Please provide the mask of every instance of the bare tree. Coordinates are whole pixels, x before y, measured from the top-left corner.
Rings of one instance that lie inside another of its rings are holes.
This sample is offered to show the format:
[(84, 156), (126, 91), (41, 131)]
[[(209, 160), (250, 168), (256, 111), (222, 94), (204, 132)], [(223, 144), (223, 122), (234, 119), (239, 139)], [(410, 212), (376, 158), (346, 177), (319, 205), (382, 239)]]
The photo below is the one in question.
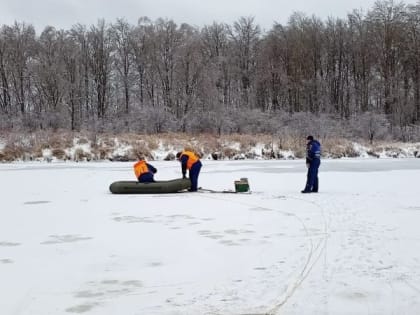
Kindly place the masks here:
[(158, 19), (154, 26), (152, 35), (152, 44), (153, 50), (151, 56), (152, 63), (154, 68), (157, 73), (159, 78), (163, 101), (163, 106), (169, 110), (174, 111), (174, 91), (175, 73), (179, 51), (181, 45), (182, 35), (177, 26), (172, 20), (168, 20)]
[(155, 101), (155, 80), (147, 78), (147, 74), (152, 72), (150, 58), (151, 42), (148, 35), (152, 27), (151, 22), (148, 18), (144, 17), (139, 19), (138, 25), (132, 29), (129, 39), (131, 58), (135, 72), (138, 99), (141, 106), (143, 106), (145, 102), (147, 93), (149, 97), (150, 105), (154, 107)]
[(10, 54), (8, 45), (7, 38), (4, 33), (6, 28), (4, 26), (0, 31), (0, 107), (0, 111), (7, 114), (11, 112), (12, 108), (12, 104), (11, 87), (9, 83), (11, 70), (10, 69), (11, 63), (9, 62), (9, 58)]
[(204, 60), (205, 56), (202, 54), (201, 43), (198, 30), (188, 25), (182, 25), (180, 30), (182, 33), (182, 43), (179, 49), (179, 66), (177, 67), (176, 78), (177, 76), (176, 84), (177, 88), (176, 99), (178, 100), (175, 113), (178, 120), (182, 121), (181, 125), (181, 129), (184, 133), (186, 130), (186, 125), (185, 120), (194, 105), (196, 106), (200, 101), (198, 98), (198, 89), (202, 82), (203, 70), (206, 64)]
[(117, 71), (118, 75), (117, 80), (122, 82), (124, 93), (124, 110), (125, 114), (129, 114), (130, 108), (130, 102), (132, 82), (132, 68), (133, 62), (131, 61), (130, 44), (131, 41), (130, 36), (132, 28), (126, 21), (122, 19), (118, 19), (116, 23), (112, 25), (111, 32), (112, 40), (114, 44), (116, 49), (116, 53), (114, 56), (115, 67)]
[(398, 47), (402, 34), (402, 27), (404, 16), (404, 5), (401, 3), (395, 4), (393, 0), (386, 0), (388, 1), (376, 2), (373, 9), (368, 15), (368, 20), (373, 41), (375, 44), (375, 50), (376, 54), (379, 58), (379, 73), (382, 79), (383, 95), (383, 101), (385, 114), (390, 115), (397, 104), (396, 86), (398, 78), (399, 62), (398, 57)]
[(354, 86), (354, 99), (355, 111), (367, 112), (371, 106), (371, 93), (372, 71), (374, 64), (375, 57), (373, 53), (372, 41), (369, 36), (368, 24), (363, 16), (362, 12), (354, 10), (348, 17), (349, 31), (349, 44), (348, 48), (350, 56), (349, 64), (353, 78), (352, 79)]
[(234, 23), (233, 27), (228, 27), (228, 31), (230, 38), (232, 41), (232, 55), (231, 57), (236, 67), (236, 76), (237, 84), (240, 94), (240, 104), (246, 107), (252, 107), (250, 96), (253, 91), (254, 76), (256, 68), (256, 62), (259, 44), (260, 27), (255, 24), (253, 17), (242, 17)]
[(82, 124), (83, 98), (83, 87), (84, 87), (82, 78), (83, 76), (83, 63), (80, 62), (81, 58), (81, 51), (78, 44), (77, 39), (74, 38), (71, 33), (67, 33), (63, 40), (63, 50), (61, 55), (63, 62), (63, 82), (66, 87), (63, 99), (64, 104), (70, 116), (70, 126), (71, 130), (79, 130)]
[(91, 92), (91, 81), (90, 62), (88, 36), (88, 32), (85, 26), (78, 24), (69, 31), (69, 36), (74, 43), (77, 47), (78, 54), (76, 56), (76, 63), (79, 67), (78, 85), (80, 90), (78, 93), (80, 94), (79, 113), (79, 120), (82, 125), (93, 115), (94, 109), (92, 104), (94, 97)]
[(65, 88), (63, 80), (63, 67), (62, 56), (64, 52), (63, 41), (64, 43), (64, 31), (55, 31), (55, 28), (48, 26), (42, 32), (38, 42), (38, 53), (35, 58), (36, 62), (34, 66), (35, 71), (34, 78), (34, 86), (37, 92), (37, 97), (38, 103), (35, 110), (38, 112), (39, 117), (43, 117), (45, 121), (46, 127), (56, 128), (60, 127), (63, 119), (60, 114), (62, 110), (62, 99), (65, 92)]
[(416, 4), (418, 5), (408, 7), (407, 18), (406, 36), (405, 38), (407, 42), (406, 52), (407, 54), (406, 63), (406, 67), (407, 71), (409, 71), (412, 81), (414, 93), (413, 92), (414, 97), (413, 101), (414, 111), (413, 122), (420, 122), (420, 4)]
[(92, 73), (95, 85), (96, 99), (96, 112), (98, 118), (103, 119), (106, 113), (108, 102), (108, 93), (111, 70), (111, 54), (112, 48), (110, 32), (104, 20), (100, 20), (96, 26), (92, 26), (88, 34), (89, 44), (90, 69)]
[(228, 36), (228, 27), (224, 24), (213, 23), (212, 25), (203, 27), (201, 34), (201, 45), (203, 60), (205, 64), (202, 87), (199, 92), (201, 96), (202, 102), (206, 103), (207, 109), (211, 112), (215, 114), (215, 118), (217, 122), (219, 133), (223, 128), (223, 122), (226, 121), (222, 118), (230, 108), (233, 102), (232, 79), (233, 67), (230, 61), (229, 50), (230, 48)]
[(30, 105), (28, 102), (31, 82), (30, 63), (31, 58), (36, 54), (36, 48), (35, 31), (33, 26), (16, 22), (11, 28), (7, 26), (3, 27), (3, 34), (8, 46), (8, 62), (12, 66), (10, 70), (10, 76), (14, 99), (13, 100), (13, 104), (21, 114), (24, 114)]

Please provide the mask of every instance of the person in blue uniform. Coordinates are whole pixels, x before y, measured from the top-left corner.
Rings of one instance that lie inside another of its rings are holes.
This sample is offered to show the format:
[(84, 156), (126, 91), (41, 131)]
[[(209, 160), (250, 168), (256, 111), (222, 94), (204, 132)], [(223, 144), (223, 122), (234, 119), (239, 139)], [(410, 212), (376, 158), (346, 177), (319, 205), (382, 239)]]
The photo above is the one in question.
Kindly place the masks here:
[(321, 151), (321, 144), (310, 135), (307, 138), (307, 147), (306, 164), (308, 169), (307, 174), (307, 179), (305, 187), (301, 192), (304, 193), (317, 193), (319, 189), (318, 170), (320, 165)]
[(198, 189), (198, 178), (202, 165), (202, 164), (197, 154), (192, 151), (186, 150), (176, 153), (176, 157), (181, 163), (181, 167), (183, 178), (186, 178), (186, 172), (188, 168), (189, 173), (189, 177), (191, 182), (191, 187), (188, 191), (196, 192)]

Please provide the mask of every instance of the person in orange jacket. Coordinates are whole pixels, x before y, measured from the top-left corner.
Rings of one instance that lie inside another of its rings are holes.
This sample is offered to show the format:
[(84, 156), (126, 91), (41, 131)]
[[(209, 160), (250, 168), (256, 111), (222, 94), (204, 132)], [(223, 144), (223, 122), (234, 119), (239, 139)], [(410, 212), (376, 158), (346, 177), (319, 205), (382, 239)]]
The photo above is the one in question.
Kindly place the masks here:
[(202, 164), (198, 156), (193, 151), (185, 150), (176, 154), (176, 158), (181, 162), (181, 166), (183, 178), (186, 178), (186, 170), (188, 169), (189, 173), (189, 177), (191, 182), (191, 187), (189, 191), (196, 192), (198, 189), (198, 178), (202, 165)]
[(145, 161), (144, 157), (139, 157), (139, 161), (137, 162), (133, 165), (134, 171), (136, 177), (140, 183), (146, 183), (155, 182), (154, 177), (154, 175), (157, 171), (157, 169), (150, 164)]

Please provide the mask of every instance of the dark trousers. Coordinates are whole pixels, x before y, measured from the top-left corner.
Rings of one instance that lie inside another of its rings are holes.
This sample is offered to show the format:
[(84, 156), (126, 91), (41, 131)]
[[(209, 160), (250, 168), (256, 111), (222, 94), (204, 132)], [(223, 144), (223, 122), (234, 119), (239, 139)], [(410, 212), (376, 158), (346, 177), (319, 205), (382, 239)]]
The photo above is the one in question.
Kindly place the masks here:
[(318, 174), (318, 170), (320, 165), (320, 159), (319, 159), (314, 158), (310, 163), (310, 165), (308, 169), (307, 177), (307, 181), (305, 187), (305, 191), (309, 191), (318, 192), (319, 186)]
[(141, 183), (146, 183), (155, 182), (154, 177), (154, 175), (150, 172), (146, 173), (145, 173), (139, 176), (138, 181)]
[(191, 191), (197, 191), (198, 187), (198, 178), (202, 165), (203, 164), (199, 161), (195, 163), (194, 163), (189, 171), (189, 176), (191, 183)]

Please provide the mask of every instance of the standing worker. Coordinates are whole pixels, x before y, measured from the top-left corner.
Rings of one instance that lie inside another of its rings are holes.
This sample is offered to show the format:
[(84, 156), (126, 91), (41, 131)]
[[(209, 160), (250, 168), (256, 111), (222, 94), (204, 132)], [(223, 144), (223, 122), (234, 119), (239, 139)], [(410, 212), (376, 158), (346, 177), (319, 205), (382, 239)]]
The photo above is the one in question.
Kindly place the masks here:
[(181, 163), (182, 172), (183, 178), (186, 178), (186, 170), (188, 169), (189, 173), (189, 177), (191, 182), (191, 187), (189, 191), (196, 192), (198, 188), (198, 178), (202, 165), (202, 164), (198, 156), (193, 151), (187, 150), (185, 150), (176, 154), (176, 157)]
[(157, 171), (157, 169), (150, 164), (146, 162), (146, 161), (143, 156), (139, 156), (139, 161), (137, 162), (133, 165), (134, 171), (136, 177), (140, 183), (146, 183), (155, 182), (154, 177), (154, 175)]
[(317, 193), (319, 188), (318, 169), (320, 165), (321, 149), (321, 144), (310, 135), (307, 138), (307, 150), (306, 163), (308, 170), (307, 175), (307, 179), (305, 187), (301, 192), (304, 193)]

